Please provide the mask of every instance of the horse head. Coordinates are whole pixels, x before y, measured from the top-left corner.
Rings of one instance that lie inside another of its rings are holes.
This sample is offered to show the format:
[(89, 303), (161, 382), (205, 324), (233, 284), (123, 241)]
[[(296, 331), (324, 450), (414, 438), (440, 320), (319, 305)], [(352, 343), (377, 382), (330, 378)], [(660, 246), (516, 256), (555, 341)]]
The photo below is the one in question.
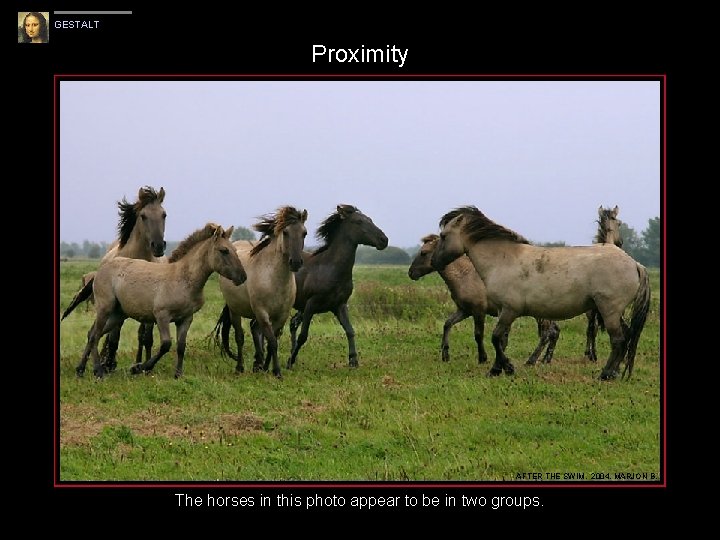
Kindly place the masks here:
[(214, 231), (212, 237), (212, 246), (210, 254), (210, 265), (212, 269), (233, 282), (234, 284), (239, 286), (246, 281), (247, 275), (238, 256), (235, 248), (232, 244), (230, 240), (234, 227), (233, 225), (225, 231), (220, 225), (214, 225)]
[(278, 237), (283, 254), (287, 259), (290, 268), (292, 272), (296, 272), (302, 267), (303, 263), (302, 255), (304, 248), (304, 242), (307, 232), (305, 225), (307, 218), (307, 210), (300, 211), (293, 207), (288, 206), (281, 209), (277, 215), (276, 234)]
[(350, 233), (349, 235), (356, 243), (374, 247), (378, 250), (384, 250), (388, 245), (388, 239), (384, 232), (373, 223), (372, 219), (361, 212), (355, 207), (351, 205), (337, 205), (337, 212)]
[(166, 218), (166, 212), (162, 205), (165, 194), (164, 188), (160, 188), (159, 192), (155, 192), (152, 188), (144, 187), (139, 190), (138, 197), (138, 201), (135, 205), (137, 220), (136, 226), (140, 228), (141, 236), (145, 238), (152, 252), (153, 256), (160, 257), (164, 255), (166, 244), (164, 237)]
[(416, 256), (412, 262), (408, 272), (410, 279), (417, 280), (421, 277), (435, 271), (435, 269), (432, 265), (432, 256), (439, 240), (439, 236), (435, 234), (431, 234), (421, 238), (422, 244)]
[(623, 242), (621, 231), (621, 221), (617, 217), (620, 208), (616, 205), (613, 209), (604, 209), (601, 205), (598, 210), (599, 217), (598, 222), (598, 232), (596, 238), (596, 243), (610, 243), (622, 248)]
[(441, 231), (431, 258), (431, 266), (438, 271), (444, 270), (447, 265), (465, 253), (465, 248), (462, 237), (462, 229), (465, 224), (466, 217), (464, 213), (458, 211), (454, 211), (444, 215), (440, 222)]

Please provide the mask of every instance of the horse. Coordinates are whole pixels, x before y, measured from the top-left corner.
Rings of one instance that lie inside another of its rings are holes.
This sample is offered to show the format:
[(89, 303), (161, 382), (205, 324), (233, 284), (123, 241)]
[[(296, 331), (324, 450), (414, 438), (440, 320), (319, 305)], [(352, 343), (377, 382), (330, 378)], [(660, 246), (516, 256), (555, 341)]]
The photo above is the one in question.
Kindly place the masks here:
[[(163, 187), (158, 191), (148, 186), (139, 188), (138, 199), (135, 203), (130, 203), (124, 198), (118, 204), (119, 213), (118, 238), (110, 247), (100, 262), (100, 267), (117, 257), (124, 257), (149, 261), (158, 261), (164, 258), (166, 243), (164, 239), (166, 212), (162, 205), (166, 193)], [(104, 343), (102, 356), (109, 372), (116, 368), (116, 353), (119, 341), (121, 327), (117, 327), (109, 336)], [(143, 348), (146, 352), (146, 359), (150, 358), (153, 339), (153, 326), (141, 324), (138, 330), (138, 349), (135, 363), (141, 363)], [(61, 320), (65, 318), (82, 302), (91, 298), (93, 294), (94, 273), (90, 277), (62, 315)]]
[[(456, 324), (472, 316), (474, 323), (474, 335), (478, 351), (478, 363), (487, 363), (487, 356), (483, 343), (485, 315), (498, 316), (498, 307), (488, 300), (484, 284), (468, 257), (463, 255), (438, 272), (448, 288), (457, 309), (444, 323), (441, 345), (442, 361), (449, 361), (449, 336), (451, 328)], [(555, 322), (537, 318), (539, 342), (526, 364), (534, 365), (547, 344), (547, 349), (542, 361), (548, 364), (551, 360), (561, 331)], [(421, 238), (422, 244), (408, 271), (409, 278), (414, 281), (437, 270), (431, 265), (431, 259), (439, 240), (439, 235), (431, 234)]]
[(204, 304), (203, 288), (213, 271), (230, 279), (238, 286), (248, 278), (229, 238), (234, 227), (225, 230), (219, 225), (208, 223), (205, 227), (193, 232), (175, 249), (167, 264), (158, 264), (139, 259), (116, 257), (99, 268), (93, 283), (93, 291), (95, 298), (96, 318), (88, 333), (88, 341), (76, 371), (78, 376), (83, 376), (88, 357), (92, 353), (94, 365), (94, 375), (101, 379), (104, 374), (104, 366), (100, 361), (97, 344), (101, 336), (120, 327), (125, 319), (132, 318), (140, 322), (157, 323), (161, 339), (160, 350), (143, 364), (137, 363), (130, 368), (133, 374), (151, 371), (157, 362), (171, 347), (170, 323), (174, 322), (176, 326), (177, 348), (177, 361), (174, 378), (179, 378), (182, 374), (187, 334), (194, 315)]
[[(96, 271), (92, 271), (87, 273), (83, 274), (81, 280), (81, 284), (80, 291), (94, 278)], [(91, 293), (86, 301), (85, 312), (89, 310), (90, 303), (94, 305), (94, 297)]]
[[(631, 378), (638, 341), (649, 310), (651, 293), (648, 272), (644, 267), (615, 245), (606, 243), (580, 247), (541, 247), (531, 245), (523, 236), (492, 221), (474, 206), (464, 206), (448, 212), (440, 220), (440, 239), (431, 260), (434, 267), (442, 269), (466, 252), (486, 286), (488, 298), (499, 307), (499, 317), (491, 337), (497, 355), (489, 376), (514, 373), (514, 367), (505, 355), (502, 337), (509, 332), (513, 321), (520, 316), (531, 316), (555, 320), (568, 319), (595, 309), (599, 311), (610, 339), (611, 353), (600, 375), (601, 381), (617, 378), (620, 363), (626, 361), (622, 377)], [(624, 311), (632, 304), (629, 327), (623, 320)]]
[[(215, 328), (215, 340), (222, 352), (227, 354), (236, 361), (236, 373), (244, 372), (242, 349), (244, 341), (244, 335), (241, 323), (243, 317), (254, 320), (251, 326), (255, 350), (254, 372), (266, 368), (271, 358), (273, 363), (273, 374), (281, 379), (281, 373), (278, 357), (278, 337), (288, 318), (295, 299), (296, 287), (294, 274), (303, 266), (302, 252), (307, 231), (305, 225), (308, 210), (301, 211), (291, 206), (286, 206), (278, 209), (275, 215), (265, 215), (252, 227), (262, 235), (258, 242), (238, 241), (233, 244), (248, 276), (247, 281), (238, 287), (228, 279), (220, 277), (220, 287), (225, 303)], [(230, 325), (235, 331), (237, 355), (230, 350), (229, 340)], [(267, 342), (267, 362), (263, 364), (263, 337)]]
[[(619, 208), (617, 205), (612, 209), (604, 209), (601, 204), (598, 210), (598, 230), (594, 239), (594, 243), (611, 243), (622, 249), (623, 241), (620, 228), (621, 221), (617, 219)], [(587, 321), (585, 358), (593, 362), (597, 362), (596, 345), (596, 338), (598, 326), (604, 330), (603, 322), (596, 310), (591, 310), (586, 313)]]
[[(321, 224), (316, 233), (317, 239), (325, 243), (311, 253), (303, 252), (303, 267), (295, 274), (297, 289), (296, 298), (293, 306), (296, 312), (291, 319), (290, 324), (292, 351), (287, 363), (287, 369), (292, 368), (301, 347), (307, 341), (311, 320), (316, 313), (332, 312), (345, 331), (348, 342), (350, 367), (358, 367), (358, 362), (354, 330), (350, 321), (347, 302), (353, 291), (352, 273), (358, 245), (363, 244), (382, 250), (388, 246), (388, 239), (384, 232), (373, 223), (372, 219), (352, 205), (342, 204), (336, 207), (336, 211), (326, 218)], [(296, 340), (296, 332), (302, 322), (302, 328)]]

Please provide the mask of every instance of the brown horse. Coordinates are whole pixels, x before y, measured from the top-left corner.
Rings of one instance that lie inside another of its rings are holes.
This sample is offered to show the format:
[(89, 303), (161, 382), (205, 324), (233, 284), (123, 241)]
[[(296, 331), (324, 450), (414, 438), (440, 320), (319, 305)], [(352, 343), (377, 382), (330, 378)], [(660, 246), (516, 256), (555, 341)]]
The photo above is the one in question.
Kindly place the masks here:
[[(449, 334), (453, 326), (471, 316), (474, 322), (474, 335), (478, 351), (478, 363), (485, 363), (488, 359), (483, 343), (485, 315), (498, 316), (498, 307), (488, 300), (484, 284), (468, 257), (463, 255), (438, 272), (448, 288), (458, 311), (450, 315), (444, 324), (441, 346), (442, 361), (449, 361)], [(561, 330), (555, 322), (537, 318), (538, 333), (540, 341), (528, 360), (528, 364), (535, 364), (547, 344), (547, 349), (542, 362), (550, 363)], [(409, 277), (414, 281), (437, 270), (430, 263), (439, 239), (439, 235), (431, 234), (421, 238), (422, 244), (408, 271)]]
[[(617, 205), (612, 209), (604, 209), (601, 204), (598, 210), (598, 230), (594, 239), (594, 243), (611, 243), (622, 249), (623, 241), (620, 228), (621, 221), (617, 219), (619, 208)], [(596, 310), (591, 310), (585, 314), (588, 322), (586, 334), (586, 342), (585, 357), (589, 360), (594, 362), (597, 361), (596, 346), (596, 338), (598, 327), (604, 331), (602, 320)]]
[[(150, 261), (157, 261), (163, 259), (166, 243), (164, 239), (166, 212), (162, 205), (165, 195), (164, 187), (157, 191), (150, 186), (139, 188), (138, 199), (135, 203), (130, 203), (124, 198), (118, 204), (119, 213), (118, 238), (110, 247), (100, 263), (100, 267), (119, 256)], [(121, 329), (117, 328), (105, 341), (102, 356), (109, 372), (116, 368), (116, 355)], [(146, 358), (150, 357), (152, 342), (152, 325), (148, 326), (141, 324), (138, 330), (138, 349), (135, 363), (141, 362), (143, 347), (146, 352)], [(68, 316), (80, 303), (91, 298), (93, 294), (94, 272), (89, 277), (63, 314), (61, 320)]]
[(205, 227), (196, 231), (186, 238), (174, 251), (167, 264), (158, 264), (138, 259), (116, 257), (99, 268), (93, 283), (93, 291), (95, 296), (96, 318), (88, 334), (88, 342), (76, 371), (78, 376), (83, 376), (88, 357), (92, 352), (95, 376), (101, 378), (104, 374), (104, 366), (100, 361), (97, 344), (101, 336), (120, 327), (125, 319), (132, 318), (140, 322), (157, 323), (161, 338), (161, 346), (158, 353), (142, 364), (135, 364), (131, 370), (132, 374), (152, 370), (156, 363), (171, 348), (170, 323), (175, 322), (177, 334), (177, 362), (174, 377), (179, 378), (182, 373), (187, 334), (194, 315), (204, 304), (203, 289), (209, 277), (214, 271), (230, 279), (239, 286), (247, 277), (233, 246), (229, 240), (233, 227), (225, 230), (219, 225), (208, 223)]
[[(307, 231), (304, 224), (307, 218), (307, 210), (302, 211), (290, 206), (279, 208), (275, 215), (264, 216), (252, 227), (263, 235), (258, 242), (238, 241), (233, 244), (247, 273), (247, 281), (239, 287), (224, 277), (220, 277), (220, 287), (226, 303), (215, 328), (216, 343), (222, 335), (221, 350), (237, 361), (236, 372), (244, 372), (242, 349), (244, 341), (244, 334), (241, 323), (243, 317), (254, 320), (251, 326), (255, 348), (254, 372), (265, 368), (263, 360), (263, 340), (267, 340), (267, 358), (273, 362), (273, 375), (282, 377), (278, 357), (278, 337), (289, 316), (296, 294), (295, 274), (303, 264), (302, 254)], [(230, 324), (234, 328), (237, 348), (237, 356), (229, 348), (229, 334)]]
[[(294, 307), (297, 311), (290, 321), (292, 351), (286, 367), (291, 369), (301, 348), (308, 338), (310, 325), (314, 314), (332, 312), (345, 331), (348, 342), (349, 367), (358, 367), (358, 357), (355, 341), (355, 333), (350, 320), (347, 303), (353, 291), (353, 269), (358, 245), (368, 245), (382, 251), (388, 244), (388, 239), (384, 232), (366, 215), (353, 205), (342, 204), (337, 206), (336, 210), (321, 223), (315, 236), (325, 243), (312, 253), (303, 252), (304, 266), (295, 274), (297, 289)], [(301, 329), (296, 341), (296, 332), (302, 323)]]
[[(593, 309), (599, 311), (610, 339), (612, 349), (601, 375), (603, 380), (617, 377), (620, 363), (625, 361), (624, 375), (631, 376), (638, 342), (648, 314), (651, 293), (648, 274), (645, 268), (613, 244), (597, 244), (592, 246), (547, 248), (530, 245), (524, 237), (492, 221), (476, 208), (469, 205), (449, 212), (440, 219), (440, 239), (432, 258), (432, 265), (440, 270), (466, 252), (485, 285), (488, 298), (499, 307), (498, 322), (491, 337), (497, 357), (489, 375), (514, 372), (514, 368), (504, 353), (503, 336), (509, 332), (513, 321), (520, 316), (530, 316), (558, 320), (571, 318)], [(624, 311), (632, 304), (629, 327), (623, 320)]]

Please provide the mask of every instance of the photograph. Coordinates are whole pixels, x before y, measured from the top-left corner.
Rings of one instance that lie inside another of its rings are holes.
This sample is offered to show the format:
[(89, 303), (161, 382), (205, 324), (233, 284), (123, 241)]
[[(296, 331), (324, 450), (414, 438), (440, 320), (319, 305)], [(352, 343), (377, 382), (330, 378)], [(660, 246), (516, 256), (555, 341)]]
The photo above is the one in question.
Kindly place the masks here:
[[(205, 76), (55, 76), (57, 217), (56, 272), (56, 483), (141, 486), (166, 483), (216, 486), (373, 485), (501, 487), (506, 486), (662, 486), (666, 483), (663, 300), (664, 79), (660, 76), (491, 76), (347, 78)], [(19, 27), (31, 41), (47, 38), (47, 24), (30, 12)]]
[(49, 42), (49, 33), (50, 19), (49, 12), (18, 12), (18, 43), (32, 44)]

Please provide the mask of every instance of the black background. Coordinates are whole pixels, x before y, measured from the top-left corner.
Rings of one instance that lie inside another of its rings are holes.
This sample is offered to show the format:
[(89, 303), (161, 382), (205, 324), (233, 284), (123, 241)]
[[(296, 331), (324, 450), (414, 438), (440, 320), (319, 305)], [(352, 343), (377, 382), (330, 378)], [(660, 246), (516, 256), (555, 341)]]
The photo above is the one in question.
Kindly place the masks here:
[[(39, 232), (45, 249), (28, 254), (39, 277), (33, 291), (35, 299), (20, 318), (37, 322), (22, 329), (31, 332), (17, 350), (23, 353), (13, 360), (13, 376), (32, 398), (22, 400), (33, 411), (19, 415), (22, 463), (19, 472), (36, 499), (66, 516), (133, 516), (230, 518), (310, 515), (308, 510), (245, 508), (178, 508), (175, 492), (204, 497), (208, 494), (236, 496), (281, 493), (299, 495), (397, 495), (462, 496), (540, 496), (541, 508), (494, 510), (444, 509), (455, 517), (469, 517), (479, 524), (489, 517), (500, 516), (510, 525), (525, 523), (542, 524), (547, 518), (576, 520), (613, 527), (642, 517), (661, 521), (676, 509), (685, 480), (678, 468), (682, 466), (679, 428), (673, 421), (682, 400), (676, 398), (672, 366), (666, 370), (668, 419), (667, 487), (535, 487), (531, 485), (431, 487), (402, 484), (388, 487), (379, 485), (349, 486), (259, 485), (253, 488), (164, 487), (145, 485), (130, 487), (56, 484), (55, 471), (54, 330), (58, 325), (54, 294), (56, 234), (54, 184), (54, 75), (117, 75), (123, 77), (149, 75), (194, 75), (202, 78), (226, 74), (263, 78), (288, 76), (372, 78), (386, 76), (465, 78), (473, 76), (564, 75), (570, 78), (594, 74), (600, 76), (667, 75), (667, 197), (661, 219), (667, 230), (663, 254), (669, 290), (672, 284), (675, 222), (671, 209), (683, 196), (672, 189), (678, 136), (689, 119), (681, 112), (686, 78), (669, 34), (648, 22), (610, 14), (579, 17), (571, 25), (549, 12), (480, 16), (459, 12), (444, 16), (433, 13), (421, 24), (406, 18), (393, 25), (387, 21), (367, 23), (355, 16), (321, 24), (310, 10), (291, 14), (278, 6), (274, 13), (249, 15), (243, 8), (154, 11), (125, 2), (113, 7), (92, 6), (96, 9), (133, 10), (133, 15), (93, 16), (51, 15), (51, 26), (54, 20), (100, 20), (100, 30), (50, 30), (50, 44), (41, 45), (13, 44), (15, 108), (21, 117), (13, 129), (20, 161), (28, 166), (14, 180), (5, 180), (6, 195), (33, 200), (32, 234)], [(343, 48), (398, 46), (409, 51), (405, 66), (399, 69), (396, 64), (312, 63), (312, 44)], [(414, 512), (431, 518), (441, 510), (418, 507), (412, 510), (406, 508), (352, 512), (358, 518)], [(667, 315), (668, 344), (672, 347), (673, 299), (669, 293), (663, 300)], [(47, 5), (19, 4), (18, 10), (48, 11)], [(711, 478), (712, 470), (699, 468), (686, 474)], [(82, 5), (62, 3), (52, 9), (83, 9)], [(348, 30), (349, 21), (365, 30)]]

